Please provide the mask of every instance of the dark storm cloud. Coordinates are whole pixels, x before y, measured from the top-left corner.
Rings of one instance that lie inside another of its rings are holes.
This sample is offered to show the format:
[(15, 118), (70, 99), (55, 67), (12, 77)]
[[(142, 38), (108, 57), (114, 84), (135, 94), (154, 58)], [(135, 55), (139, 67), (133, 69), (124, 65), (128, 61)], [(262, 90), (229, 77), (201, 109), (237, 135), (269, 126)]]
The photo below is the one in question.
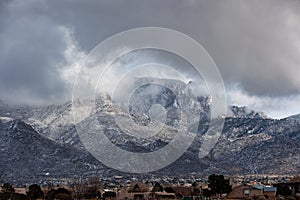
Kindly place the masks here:
[(277, 0), (253, 1), (202, 1), (192, 0), (182, 1), (176, 0), (152, 1), (136, 0), (128, 1), (120, 0), (112, 1), (94, 0), (88, 1), (74, 0), (28, 1), (24, 2), (20, 0), (1, 3), (1, 21), (0, 49), (1, 91), (9, 97), (21, 90), (27, 90), (29, 95), (33, 95), (38, 99), (56, 98), (63, 97), (66, 93), (65, 88), (69, 86), (62, 78), (60, 74), (61, 70), (66, 64), (65, 51), (68, 47), (65, 37), (66, 33), (73, 32), (79, 48), (86, 53), (103, 40), (113, 34), (136, 27), (151, 26), (159, 26), (178, 30), (194, 38), (203, 45), (213, 58), (218, 66), (229, 89), (233, 85), (251, 96), (264, 97), (282, 97), (300, 94), (300, 81), (298, 77), (300, 73), (300, 1), (281, 1)]
[(215, 50), (211, 53), (218, 62), (222, 72), (227, 82), (238, 84), (247, 92), (254, 95), (265, 96), (281, 96), (300, 93), (300, 82), (298, 76), (300, 72), (300, 6), (300, 1), (247, 1), (247, 3), (240, 2), (234, 5), (236, 9), (233, 10), (233, 5), (224, 3), (217, 10), (218, 16), (215, 20), (212, 39), (218, 43), (218, 47), (214, 46)]
[(43, 101), (47, 102), (51, 102), (64, 97), (66, 90), (66, 83), (61, 79), (60, 72), (61, 68), (66, 64), (64, 53), (67, 47), (66, 34), (66, 29), (58, 25), (48, 17), (47, 5), (41, 1), (11, 1), (4, 5), (6, 9), (2, 9), (1, 15), (0, 50), (0, 83), (1, 97), (9, 102), (38, 103)]
[(76, 0), (70, 4), (60, 1), (52, 1), (48, 4), (56, 14), (56, 20), (65, 24), (73, 26), (80, 45), (87, 51), (93, 48), (98, 42), (111, 35), (134, 27), (151, 26), (160, 26), (175, 29), (192, 36), (207, 49), (219, 67), (227, 84), (239, 84), (244, 90), (250, 94), (262, 96), (281, 96), (300, 93), (300, 82), (297, 74), (300, 74), (300, 6), (300, 1), (281, 1), (277, 0), (257, 1), (173, 1), (90, 1), (86, 3)]

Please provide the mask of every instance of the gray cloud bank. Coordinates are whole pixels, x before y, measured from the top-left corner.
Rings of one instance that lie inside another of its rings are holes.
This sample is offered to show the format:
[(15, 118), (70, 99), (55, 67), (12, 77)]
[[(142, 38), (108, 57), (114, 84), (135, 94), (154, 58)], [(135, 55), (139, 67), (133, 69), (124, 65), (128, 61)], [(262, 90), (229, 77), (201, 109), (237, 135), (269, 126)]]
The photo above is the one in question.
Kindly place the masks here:
[(112, 1), (94, 0), (88, 1), (72, 0), (27, 0), (0, 1), (0, 99), (17, 103), (54, 103), (70, 99), (74, 74), (84, 56), (100, 42), (113, 34), (136, 27), (151, 26), (158, 26), (178, 30), (192, 37), (205, 47), (218, 66), (228, 89), (229, 103), (238, 104), (245, 104), (254, 108), (261, 109), (276, 117), (280, 117), (300, 112), (300, 77), (300, 1), (291, 0), (241, 1), (228, 0), (224, 1), (201, 1), (191, 0), (181, 1), (177, 0), (153, 1), (136, 0), (130, 1)]

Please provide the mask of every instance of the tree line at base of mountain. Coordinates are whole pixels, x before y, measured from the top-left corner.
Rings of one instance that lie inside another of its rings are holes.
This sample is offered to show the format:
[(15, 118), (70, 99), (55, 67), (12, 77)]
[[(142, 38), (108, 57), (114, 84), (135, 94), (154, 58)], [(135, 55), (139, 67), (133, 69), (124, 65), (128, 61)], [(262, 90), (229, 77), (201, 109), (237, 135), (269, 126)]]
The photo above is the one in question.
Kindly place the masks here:
[(74, 181), (71, 188), (69, 190), (65, 188), (59, 187), (55, 189), (51, 186), (48, 186), (47, 192), (44, 192), (38, 184), (33, 184), (29, 186), (25, 194), (19, 194), (16, 190), (11, 184), (7, 183), (3, 184), (1, 188), (0, 195), (0, 200), (34, 200), (39, 199), (52, 200), (56, 199), (63, 200), (69, 200), (73, 197), (77, 199), (83, 199), (81, 198), (87, 199), (96, 198), (100, 197), (99, 190), (102, 186), (100, 181), (97, 177), (92, 177), (86, 182)]
[(11, 184), (7, 183), (6, 183), (2, 186), (2, 190), (0, 194), (0, 199), (3, 200), (26, 200), (30, 199), (31, 200), (35, 200), (39, 198), (44, 198), (44, 193), (41, 189), (39, 185), (35, 184), (30, 185), (28, 191), (27, 190), (27, 195), (23, 194), (16, 193), (15, 190)]

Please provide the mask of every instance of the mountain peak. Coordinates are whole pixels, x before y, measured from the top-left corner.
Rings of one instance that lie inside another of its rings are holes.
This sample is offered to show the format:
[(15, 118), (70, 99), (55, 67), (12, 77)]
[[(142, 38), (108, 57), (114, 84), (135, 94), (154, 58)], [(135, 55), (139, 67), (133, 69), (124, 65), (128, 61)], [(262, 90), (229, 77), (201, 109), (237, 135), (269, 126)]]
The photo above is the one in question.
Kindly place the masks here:
[(237, 106), (233, 105), (235, 106), (230, 106), (230, 107), (227, 111), (227, 117), (238, 118), (252, 118), (265, 119), (269, 118), (265, 113), (261, 112), (257, 112), (245, 106), (240, 106), (242, 107)]

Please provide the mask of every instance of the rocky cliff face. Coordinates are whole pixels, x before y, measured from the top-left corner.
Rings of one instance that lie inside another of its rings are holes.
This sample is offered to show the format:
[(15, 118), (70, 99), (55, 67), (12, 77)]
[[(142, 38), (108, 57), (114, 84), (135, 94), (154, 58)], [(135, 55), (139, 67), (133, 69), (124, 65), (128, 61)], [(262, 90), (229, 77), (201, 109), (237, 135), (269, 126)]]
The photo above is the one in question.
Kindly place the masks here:
[[(300, 120), (295, 116), (279, 120), (269, 118), (262, 113), (253, 111), (245, 107), (233, 106), (229, 107), (222, 134), (216, 145), (207, 157), (199, 160), (198, 153), (203, 141), (202, 136), (207, 130), (210, 120), (210, 98), (193, 95), (189, 85), (177, 80), (160, 80), (147, 78), (148, 83), (137, 89), (129, 99), (128, 113), (122, 106), (111, 100), (109, 95), (101, 95), (95, 101), (96, 109), (91, 116), (80, 123), (89, 129), (93, 129), (92, 122), (95, 116), (107, 137), (118, 147), (133, 152), (149, 152), (157, 150), (170, 142), (176, 131), (187, 130), (197, 135), (189, 149), (176, 162), (165, 168), (153, 173), (173, 174), (180, 174), (194, 172), (207, 174), (214, 173), (237, 174), (262, 173), (271, 173), (282, 174), (300, 173), (300, 161), (299, 157), (300, 147)], [(54, 176), (72, 176), (98, 172), (102, 173), (108, 170), (87, 152), (80, 140), (73, 122), (71, 101), (61, 105), (54, 105), (34, 107), (30, 106), (8, 106), (2, 103), (0, 107), (0, 131), (1, 161), (0, 172), (8, 177), (31, 177), (33, 173), (38, 177), (48, 172)], [(164, 123), (167, 127), (151, 138), (138, 138), (120, 128), (115, 119), (119, 115), (118, 122), (126, 126), (129, 119), (139, 126), (146, 126), (153, 121), (158, 121), (157, 125)], [(188, 119), (184, 118), (183, 111), (188, 114)], [(156, 84), (150, 84), (151, 80), (155, 80)], [(137, 79), (137, 85), (143, 80)], [(22, 174), (20, 168), (25, 170)], [(190, 123), (184, 123), (184, 119)], [(166, 121), (160, 122), (161, 118)]]

